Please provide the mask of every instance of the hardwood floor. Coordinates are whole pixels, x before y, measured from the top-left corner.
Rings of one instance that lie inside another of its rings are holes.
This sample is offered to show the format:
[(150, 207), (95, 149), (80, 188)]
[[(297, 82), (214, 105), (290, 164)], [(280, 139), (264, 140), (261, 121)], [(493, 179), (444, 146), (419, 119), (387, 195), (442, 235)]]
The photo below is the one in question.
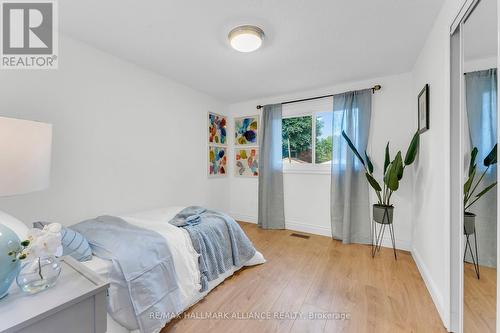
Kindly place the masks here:
[[(372, 260), (369, 246), (356, 244), (344, 245), (327, 237), (311, 235), (309, 240), (290, 236), (292, 232), (287, 230), (261, 230), (255, 224), (240, 223), (258, 250), (268, 259), (266, 264), (243, 269), (213, 290), (207, 297), (187, 311), (184, 318), (169, 323), (161, 332), (252, 332), (291, 332), (295, 333), (344, 332), (446, 332), (424, 283), (410, 254), (404, 251), (398, 251), (398, 261), (394, 260), (392, 249), (384, 249)], [(207, 313), (240, 315), (262, 314), (260, 319), (199, 319)], [(300, 312), (307, 317), (292, 316)], [(308, 317), (316, 315), (316, 319), (312, 320)], [(261, 317), (270, 315), (270, 319)]]
[(477, 332), (486, 333), (496, 331), (496, 269), (480, 266), (480, 279), (478, 280), (475, 273), (473, 264), (468, 263), (464, 263), (464, 333), (473, 333)]

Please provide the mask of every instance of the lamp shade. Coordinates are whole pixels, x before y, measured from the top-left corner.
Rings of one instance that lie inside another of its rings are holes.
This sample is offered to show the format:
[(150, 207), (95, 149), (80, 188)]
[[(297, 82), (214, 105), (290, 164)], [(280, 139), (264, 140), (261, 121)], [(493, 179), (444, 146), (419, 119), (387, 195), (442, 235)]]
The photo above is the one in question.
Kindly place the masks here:
[(51, 151), (52, 133), (52, 125), (44, 123), (10, 118), (0, 117), (0, 196), (9, 196), (27, 193), (42, 190), (48, 187), (50, 179)]

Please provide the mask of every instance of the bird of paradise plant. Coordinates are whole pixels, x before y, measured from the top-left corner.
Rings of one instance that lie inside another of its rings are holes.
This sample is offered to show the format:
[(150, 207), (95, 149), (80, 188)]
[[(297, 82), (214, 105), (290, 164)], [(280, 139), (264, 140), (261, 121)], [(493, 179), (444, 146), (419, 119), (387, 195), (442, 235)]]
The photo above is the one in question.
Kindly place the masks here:
[(419, 132), (415, 133), (411, 141), (405, 156), (404, 160), (403, 160), (401, 151), (398, 151), (393, 160), (391, 161), (388, 141), (385, 151), (385, 157), (383, 173), (383, 186), (376, 180), (373, 174), (374, 168), (372, 161), (366, 151), (364, 152), (365, 160), (361, 155), (345, 132), (342, 130), (342, 134), (348, 145), (365, 169), (365, 175), (369, 184), (374, 190), (377, 196), (379, 205), (388, 206), (392, 206), (391, 199), (393, 193), (398, 190), (400, 182), (403, 177), (405, 168), (410, 165), (415, 161), (418, 150), (419, 142)]

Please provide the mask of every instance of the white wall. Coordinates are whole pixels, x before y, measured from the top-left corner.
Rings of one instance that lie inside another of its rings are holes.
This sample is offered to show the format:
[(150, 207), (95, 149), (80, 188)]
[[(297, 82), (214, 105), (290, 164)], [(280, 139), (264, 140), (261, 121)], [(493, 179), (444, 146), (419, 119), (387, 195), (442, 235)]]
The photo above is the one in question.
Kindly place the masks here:
[[(412, 90), (415, 97), (427, 82), (430, 86), (430, 129), (421, 136), (420, 153), (415, 167), (413, 199), (414, 199), (412, 245), (412, 253), (444, 323), (448, 328), (450, 317), (450, 215), (450, 85), (450, 26), (454, 18), (458, 13), (462, 0), (446, 0), (413, 70), (414, 85)], [(416, 112), (416, 104), (413, 111)]]
[(46, 122), (54, 124), (52, 181), (49, 190), (22, 196), (0, 199), (0, 208), (28, 223), (39, 219), (69, 224), (101, 214), (116, 214), (164, 206), (198, 204), (226, 210), (228, 179), (208, 179), (206, 171), (206, 121), (207, 111), (226, 113), (226, 106), (213, 98), (71, 39), (65, 37), (61, 39), (59, 69), (52, 71), (2, 71), (0, 75), (0, 115)]
[[(382, 84), (382, 90), (373, 95), (373, 106), (370, 138), (371, 154), (376, 170), (380, 171), (383, 166), (385, 144), (390, 140), (393, 154), (399, 149), (405, 152), (413, 134), (416, 129), (416, 111), (412, 106), (416, 101), (416, 97), (412, 93), (413, 86), (411, 73), (399, 75), (355, 82), (304, 92), (249, 101), (230, 105), (229, 112), (232, 117), (251, 115), (258, 113), (255, 107), (259, 104), (275, 103), (291, 99), (335, 93), (358, 89), (363, 89), (378, 84)], [(330, 221), (330, 177), (328, 173), (316, 173), (312, 174), (296, 173), (285, 173), (284, 177), (285, 199), (285, 211), (286, 227), (289, 229), (331, 236)], [(245, 178), (235, 177), (231, 168), (230, 212), (237, 218), (245, 221), (256, 222), (257, 218), (257, 200), (258, 180), (254, 178)], [(405, 174), (401, 189), (393, 196), (396, 207), (395, 216), (395, 229), (398, 247), (405, 249), (410, 249), (411, 239), (412, 170)]]
[(485, 58), (477, 59), (465, 60), (464, 63), (464, 71), (465, 73), (469, 72), (485, 70), (498, 67), (497, 66), (497, 57), (489, 57)]

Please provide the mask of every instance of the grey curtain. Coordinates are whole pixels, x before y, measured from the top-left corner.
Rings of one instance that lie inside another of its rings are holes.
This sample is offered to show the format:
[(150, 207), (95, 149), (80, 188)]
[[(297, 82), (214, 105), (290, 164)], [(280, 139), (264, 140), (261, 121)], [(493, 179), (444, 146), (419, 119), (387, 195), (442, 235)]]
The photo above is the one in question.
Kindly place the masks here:
[(341, 240), (345, 243), (371, 243), (370, 205), (368, 185), (365, 178), (363, 167), (351, 151), (341, 134), (341, 130), (345, 131), (360, 152), (364, 153), (367, 147), (370, 126), (372, 89), (336, 94), (333, 99), (333, 127), (334, 131), (332, 155), (331, 176), (331, 229), (333, 238)]
[[(484, 167), (482, 161), (497, 142), (497, 69), (490, 69), (465, 74), (466, 94), (466, 108), (471, 147), (477, 147), (479, 151), (477, 161), (478, 173), (484, 171)], [(496, 207), (497, 195), (496, 190), (492, 190), (471, 207), (471, 211), (477, 215), (476, 220), (476, 232), (478, 244), (478, 255), (480, 264), (485, 266), (496, 267), (496, 248), (497, 212)], [(484, 177), (482, 182), (478, 187), (479, 191), (497, 179), (497, 169), (495, 165)], [(466, 159), (466, 168), (468, 168), (468, 162), (471, 148)], [(472, 261), (468, 252), (466, 259), (468, 261)]]
[(265, 105), (263, 109), (261, 123), (261, 135), (259, 156), (259, 182), (258, 211), (258, 225), (264, 229), (285, 229), (284, 206), (283, 173), (282, 168), (282, 104), (275, 104), (273, 105)]

